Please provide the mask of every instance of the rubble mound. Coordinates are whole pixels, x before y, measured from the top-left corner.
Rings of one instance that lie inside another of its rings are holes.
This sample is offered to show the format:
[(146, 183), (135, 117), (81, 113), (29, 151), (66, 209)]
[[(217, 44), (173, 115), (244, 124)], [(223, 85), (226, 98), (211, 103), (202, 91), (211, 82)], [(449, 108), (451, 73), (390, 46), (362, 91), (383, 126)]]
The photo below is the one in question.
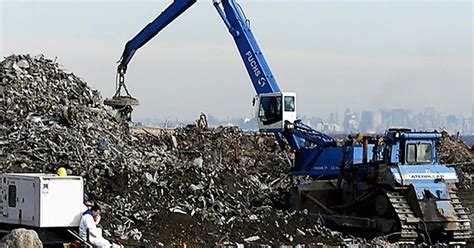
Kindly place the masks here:
[(471, 147), (469, 146), (461, 140), (454, 137), (450, 135), (446, 132), (442, 132), (442, 137), (437, 147), (437, 151), (441, 163), (446, 165), (455, 167), (458, 173), (458, 176), (460, 181), (458, 185), (460, 189), (466, 189), (470, 188), (473, 183), (472, 177), (473, 173), (474, 155), (471, 150)]
[(92, 90), (83, 81), (73, 74), (65, 71), (56, 63), (41, 56), (33, 57), (27, 56), (10, 56), (0, 63), (0, 93), (1, 97), (0, 116), (2, 141), (1, 158), (1, 171), (32, 172), (40, 170), (46, 172), (54, 172), (54, 169), (62, 165), (66, 165), (71, 169), (77, 168), (81, 175), (92, 175), (85, 164), (94, 164), (96, 169), (104, 166), (106, 161), (97, 156), (97, 148), (100, 138), (106, 138), (117, 141), (121, 138), (114, 135), (120, 135), (120, 123), (101, 106), (101, 97), (98, 91)]
[(130, 244), (166, 245), (176, 243), (184, 243), (205, 246), (236, 243), (259, 244), (341, 244), (361, 241), (326, 229), (315, 219), (309, 218), (303, 213), (287, 211), (285, 198), (290, 180), (286, 176), (286, 166), (273, 137), (252, 133), (244, 133), (241, 129), (228, 127), (211, 130), (194, 126), (153, 134), (146, 131), (134, 134), (127, 133), (122, 123), (102, 105), (100, 93), (88, 87), (85, 82), (53, 61), (40, 56), (13, 55), (0, 62), (0, 145), (0, 172), (38, 172), (53, 173), (60, 167), (65, 167), (69, 173), (84, 176), (85, 188), (94, 202), (100, 204), (105, 211), (102, 224), (106, 237), (119, 239)]
[(468, 163), (473, 162), (474, 158), (474, 154), (471, 153), (471, 147), (461, 140), (454, 137), (450, 135), (446, 132), (442, 132), (442, 137), (439, 143), (438, 148), (438, 155), (439, 153), (441, 163), (446, 164), (457, 164)]
[[(100, 93), (88, 87), (86, 83), (72, 73), (66, 71), (57, 63), (42, 56), (13, 55), (0, 62), (0, 172), (37, 172), (54, 173), (60, 167), (65, 167), (69, 174), (80, 175), (84, 178), (85, 189), (92, 201), (99, 204), (104, 211), (101, 224), (106, 237), (120, 240), (127, 245), (141, 245), (154, 246), (180, 244), (206, 246), (246, 244), (250, 246), (291, 244), (326, 245), (342, 245), (368, 243), (364, 240), (332, 231), (323, 226), (317, 217), (309, 217), (306, 211), (292, 212), (287, 205), (288, 190), (296, 179), (287, 177), (287, 166), (273, 136), (255, 133), (247, 133), (235, 127), (225, 127), (210, 129), (195, 125), (152, 133), (145, 129), (129, 133), (125, 125), (103, 106)], [(459, 153), (457, 141), (445, 136), (440, 145), (442, 163), (453, 163), (470, 161), (467, 154)], [(463, 171), (470, 167), (457, 166)]]
[(37, 233), (33, 230), (29, 230), (22, 228), (18, 228), (20, 229), (15, 229), (3, 237), (0, 243), (1, 247), (18, 248), (22, 248), (26, 247), (33, 248), (42, 248), (43, 246), (41, 241), (39, 238)]

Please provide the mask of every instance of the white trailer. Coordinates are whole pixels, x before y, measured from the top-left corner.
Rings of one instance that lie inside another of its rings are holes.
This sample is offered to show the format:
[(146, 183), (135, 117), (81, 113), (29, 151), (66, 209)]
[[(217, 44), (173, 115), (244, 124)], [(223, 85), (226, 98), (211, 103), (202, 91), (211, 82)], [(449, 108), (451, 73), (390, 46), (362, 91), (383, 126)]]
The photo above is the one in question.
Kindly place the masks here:
[(50, 239), (58, 239), (57, 235), (67, 233), (67, 229), (77, 229), (84, 209), (83, 202), (83, 179), (79, 176), (60, 176), (53, 174), (4, 173), (6, 174), (0, 174), (1, 185), (0, 192), (0, 229), (10, 229), (20, 227), (30, 228), (36, 230), (44, 242)]

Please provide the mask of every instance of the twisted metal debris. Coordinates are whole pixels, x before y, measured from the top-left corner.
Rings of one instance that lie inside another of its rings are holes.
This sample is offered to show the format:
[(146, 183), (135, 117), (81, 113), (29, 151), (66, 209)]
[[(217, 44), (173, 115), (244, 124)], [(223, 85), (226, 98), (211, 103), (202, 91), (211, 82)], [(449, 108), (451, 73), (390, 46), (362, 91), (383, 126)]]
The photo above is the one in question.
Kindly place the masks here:
[[(179, 242), (203, 245), (230, 244), (234, 242), (258, 244), (313, 243), (338, 244), (345, 241), (340, 233), (330, 231), (301, 213), (286, 211), (286, 190), (291, 181), (286, 176), (284, 161), (272, 137), (253, 133), (247, 134), (236, 128), (221, 128), (210, 130), (205, 125), (193, 126), (163, 132), (158, 135), (146, 131), (130, 135), (125, 132), (122, 122), (102, 106), (100, 92), (90, 89), (84, 81), (43, 56), (13, 55), (0, 62), (1, 102), (0, 114), (1, 131), (0, 172), (41, 172), (54, 173), (58, 167), (65, 166), (69, 173), (83, 176), (85, 181), (85, 191), (106, 209), (103, 223), (106, 234), (129, 242), (133, 240), (152, 245), (168, 244)], [(354, 237), (346, 242), (360, 242)]]
[(316, 218), (309, 217), (305, 211), (291, 213), (287, 198), (288, 190), (297, 180), (287, 177), (287, 165), (272, 136), (254, 133), (245, 133), (236, 127), (208, 128), (202, 117), (197, 124), (182, 128), (152, 132), (146, 129), (131, 133), (125, 132), (125, 125), (101, 104), (102, 100), (99, 92), (88, 87), (85, 82), (53, 61), (40, 56), (13, 55), (0, 62), (0, 172), (41, 172), (54, 173), (59, 166), (66, 167), (69, 173), (83, 176), (85, 181), (85, 191), (105, 209), (102, 223), (107, 237), (115, 237), (128, 244), (144, 244), (153, 246), (183, 243), (204, 246), (248, 244), (252, 246), (290, 244), (335, 245), (367, 243), (364, 239), (353, 237), (329, 230)]

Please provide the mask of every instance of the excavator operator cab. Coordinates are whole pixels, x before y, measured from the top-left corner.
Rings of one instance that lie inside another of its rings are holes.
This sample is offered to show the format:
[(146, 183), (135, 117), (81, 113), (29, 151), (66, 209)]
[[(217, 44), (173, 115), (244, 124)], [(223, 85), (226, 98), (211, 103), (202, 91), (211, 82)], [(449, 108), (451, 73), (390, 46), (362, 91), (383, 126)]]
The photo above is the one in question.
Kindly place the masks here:
[(408, 129), (400, 129), (392, 128), (386, 133), (387, 155), (387, 160), (392, 163), (398, 163), (402, 165), (424, 165), (437, 164), (436, 142), (443, 136), (437, 132), (419, 132)]
[(288, 121), (292, 123), (296, 120), (296, 93), (292, 92), (279, 92), (277, 93), (267, 93), (261, 94), (256, 97), (257, 102), (256, 107), (256, 117), (258, 125), (260, 131), (269, 132), (275, 132), (284, 131), (285, 126), (285, 121)]

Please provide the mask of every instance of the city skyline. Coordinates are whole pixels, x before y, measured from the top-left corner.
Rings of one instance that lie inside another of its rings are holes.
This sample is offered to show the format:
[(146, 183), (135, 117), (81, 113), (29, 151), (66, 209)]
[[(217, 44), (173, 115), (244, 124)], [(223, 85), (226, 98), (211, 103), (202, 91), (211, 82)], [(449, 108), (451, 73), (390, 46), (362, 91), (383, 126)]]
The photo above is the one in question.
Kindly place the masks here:
[[(302, 114), (297, 117), (304, 123), (321, 132), (328, 133), (352, 133), (356, 132), (373, 133), (382, 133), (389, 128), (411, 128), (417, 130), (444, 130), (450, 133), (474, 134), (474, 112), (469, 116), (461, 114), (457, 114), (441, 112), (434, 107), (425, 107), (423, 111), (419, 112), (408, 109), (383, 109), (375, 111), (352, 111), (348, 107), (343, 113), (337, 112), (332, 112), (326, 116), (314, 116)], [(210, 113), (205, 113), (209, 120), (210, 126), (224, 126), (231, 125), (238, 126), (246, 130), (257, 130), (257, 126), (253, 116), (245, 116), (234, 118), (219, 118)], [(149, 126), (172, 127), (183, 126), (188, 124), (192, 124), (196, 120), (200, 113), (196, 113), (196, 118), (192, 119), (167, 118), (163, 119), (151, 116), (146, 118), (139, 118), (134, 121), (139, 125)]]

